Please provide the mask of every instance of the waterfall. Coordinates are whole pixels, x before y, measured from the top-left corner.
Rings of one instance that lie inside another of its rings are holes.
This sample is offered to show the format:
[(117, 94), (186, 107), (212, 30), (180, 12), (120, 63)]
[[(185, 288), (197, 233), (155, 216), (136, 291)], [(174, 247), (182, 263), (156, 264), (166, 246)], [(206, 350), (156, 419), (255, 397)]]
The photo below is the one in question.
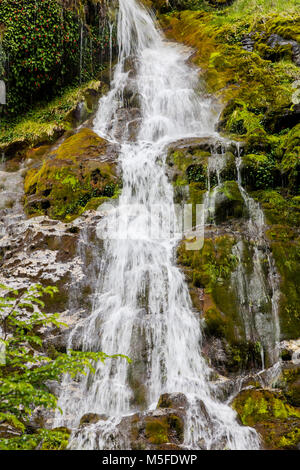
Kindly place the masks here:
[[(84, 350), (102, 350), (109, 354), (120, 353), (128, 355), (133, 361), (130, 366), (121, 358), (97, 364), (95, 373), (76, 381), (65, 378), (59, 404), (63, 411), (63, 417), (57, 416), (56, 425), (65, 424), (74, 430), (69, 445), (71, 449), (123, 449), (128, 447), (125, 437), (118, 435), (117, 427), (122, 417), (135, 413), (138, 409), (130, 379), (130, 374), (142, 382), (145, 392), (146, 409), (154, 409), (162, 393), (181, 392), (186, 395), (189, 405), (185, 426), (185, 447), (196, 449), (259, 449), (259, 438), (254, 429), (239, 425), (233, 409), (216, 399), (209, 383), (210, 370), (201, 353), (201, 331), (199, 317), (193, 312), (189, 292), (182, 273), (175, 265), (174, 251), (179, 239), (174, 230), (167, 236), (153, 237), (151, 211), (154, 205), (158, 216), (155, 220), (155, 233), (169, 225), (169, 220), (176, 220), (172, 186), (166, 177), (165, 164), (168, 144), (180, 138), (216, 135), (214, 130), (218, 116), (210, 99), (197, 95), (198, 71), (185, 63), (191, 52), (182, 46), (167, 42), (157, 28), (150, 13), (135, 0), (119, 0), (118, 29), (119, 56), (110, 91), (101, 99), (94, 125), (96, 133), (119, 146), (119, 158), (123, 179), (123, 189), (117, 206), (108, 211), (99, 223), (97, 231), (103, 242), (103, 251), (92, 255), (102, 258), (93, 311), (89, 317), (84, 319), (80, 341)], [(138, 119), (133, 115), (134, 137), (128, 125), (122, 126), (125, 116), (130, 120), (130, 110), (126, 110), (124, 104), (129, 97), (139, 103)], [(105, 415), (100, 422), (78, 430), (80, 419), (86, 413)], [(69, 340), (69, 347), (78, 347), (76, 327)]]

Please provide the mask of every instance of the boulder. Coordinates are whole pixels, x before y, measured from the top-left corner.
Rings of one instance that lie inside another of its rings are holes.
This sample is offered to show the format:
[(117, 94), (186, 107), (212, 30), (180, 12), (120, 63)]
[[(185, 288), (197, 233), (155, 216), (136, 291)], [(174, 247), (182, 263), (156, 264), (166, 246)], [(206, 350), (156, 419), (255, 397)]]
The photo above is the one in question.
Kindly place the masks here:
[(117, 194), (120, 182), (117, 174), (116, 157), (114, 151), (108, 143), (88, 128), (83, 128), (77, 133), (67, 139), (45, 157), (41, 166), (34, 166), (27, 171), (24, 184), (25, 194), (25, 210), (28, 215), (48, 215), (53, 219), (71, 220), (82, 213), (93, 199), (96, 207), (109, 198)]

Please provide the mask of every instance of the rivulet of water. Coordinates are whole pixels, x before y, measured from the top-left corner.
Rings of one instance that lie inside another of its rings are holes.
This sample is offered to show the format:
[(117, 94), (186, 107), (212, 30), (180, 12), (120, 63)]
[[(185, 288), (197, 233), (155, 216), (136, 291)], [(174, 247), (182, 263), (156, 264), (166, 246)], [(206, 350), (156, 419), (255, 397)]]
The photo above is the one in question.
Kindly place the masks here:
[[(64, 423), (76, 430), (82, 415), (89, 412), (107, 415), (105, 420), (73, 434), (70, 445), (72, 449), (104, 449), (123, 448), (130, 445), (118, 436), (117, 426), (121, 418), (137, 411), (132, 375), (143, 384), (146, 409), (155, 407), (161, 393), (182, 392), (187, 396), (189, 404), (185, 426), (185, 446), (194, 449), (259, 449), (259, 437), (253, 429), (239, 425), (234, 410), (214, 398), (209, 383), (210, 371), (201, 353), (201, 331), (199, 319), (192, 310), (188, 289), (182, 274), (175, 264), (174, 249), (178, 241), (172, 229), (169, 236), (153, 237), (153, 223), (150, 214), (154, 205), (162, 228), (175, 218), (172, 187), (166, 176), (164, 167), (168, 143), (187, 137), (213, 136), (218, 115), (211, 100), (197, 94), (198, 72), (186, 63), (190, 52), (183, 47), (166, 41), (156, 26), (152, 15), (135, 0), (119, 0), (118, 31), (119, 57), (115, 70), (111, 90), (100, 101), (94, 128), (99, 135), (120, 145), (119, 163), (122, 171), (123, 187), (118, 206), (112, 210), (101, 221), (97, 231), (104, 240), (103, 252), (92, 255), (101, 257), (101, 272), (96, 287), (96, 298), (93, 310), (85, 322), (81, 339), (84, 350), (100, 350), (109, 354), (120, 353), (128, 355), (134, 362), (130, 365), (120, 359), (97, 364), (96, 373), (74, 383), (65, 378), (64, 389), (58, 404), (64, 411), (62, 418), (57, 418), (57, 425)], [(135, 98), (139, 112), (134, 138), (128, 134), (128, 126), (120, 126), (124, 109), (124, 101)], [(76, 330), (70, 339), (69, 346), (74, 348)]]

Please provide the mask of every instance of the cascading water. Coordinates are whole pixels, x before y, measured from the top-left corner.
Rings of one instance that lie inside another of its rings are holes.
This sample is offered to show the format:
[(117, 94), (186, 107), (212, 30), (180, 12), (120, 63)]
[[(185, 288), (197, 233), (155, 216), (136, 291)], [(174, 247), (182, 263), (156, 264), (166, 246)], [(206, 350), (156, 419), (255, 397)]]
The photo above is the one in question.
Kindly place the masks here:
[[(89, 412), (105, 415), (105, 420), (73, 433), (70, 449), (99, 449), (128, 448), (129, 443), (117, 434), (117, 426), (122, 417), (138, 410), (130, 377), (134, 373), (143, 384), (147, 409), (153, 409), (162, 393), (181, 392), (186, 395), (189, 405), (185, 426), (185, 447), (195, 448), (259, 449), (259, 437), (253, 429), (239, 425), (234, 410), (216, 399), (209, 384), (210, 371), (201, 353), (201, 331), (198, 317), (192, 311), (190, 298), (183, 275), (175, 265), (174, 252), (178, 239), (173, 229), (171, 236), (153, 237), (175, 219), (172, 187), (167, 178), (164, 166), (168, 143), (181, 138), (213, 135), (218, 115), (211, 111), (213, 106), (209, 99), (202, 98), (195, 92), (198, 80), (197, 71), (185, 64), (189, 54), (184, 47), (166, 42), (155, 26), (151, 14), (134, 0), (120, 0), (118, 22), (119, 58), (110, 92), (101, 99), (95, 123), (95, 129), (99, 135), (120, 146), (120, 162), (123, 178), (123, 187), (118, 206), (99, 222), (98, 234), (105, 240), (93, 313), (84, 321), (81, 343), (84, 350), (102, 350), (109, 354), (120, 353), (128, 355), (134, 362), (129, 366), (125, 360), (119, 359), (96, 364), (96, 373), (74, 383), (66, 377), (59, 403), (64, 412), (62, 417), (57, 416), (56, 425), (66, 424), (76, 430), (82, 415)], [(133, 95), (139, 103), (139, 119), (135, 120), (136, 132), (134, 141), (129, 139), (129, 126), (120, 127), (125, 98)], [(76, 328), (69, 339), (69, 347), (76, 347)], [(153, 206), (156, 211), (155, 222), (151, 216)]]

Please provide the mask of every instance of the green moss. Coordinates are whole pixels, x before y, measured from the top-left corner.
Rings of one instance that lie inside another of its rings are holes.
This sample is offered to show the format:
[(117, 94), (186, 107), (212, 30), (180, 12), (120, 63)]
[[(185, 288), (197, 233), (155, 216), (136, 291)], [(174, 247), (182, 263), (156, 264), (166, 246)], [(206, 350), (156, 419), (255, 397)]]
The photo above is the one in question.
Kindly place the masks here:
[(298, 367), (289, 369), (283, 370), (276, 384), (276, 387), (280, 387), (285, 398), (287, 402), (291, 405), (296, 407), (300, 407), (300, 368)]
[[(277, 33), (286, 38), (295, 39), (299, 25), (299, 17), (290, 2), (285, 11), (281, 1), (272, 6), (272, 13), (265, 8), (265, 2), (261, 2), (260, 8), (249, 7), (248, 2), (236, 1), (233, 6), (221, 12), (207, 12), (203, 6), (199, 5), (199, 12), (186, 11), (166, 16), (162, 19), (168, 35), (193, 47), (196, 51), (193, 57), (194, 62), (201, 67), (208, 91), (218, 95), (225, 105), (221, 116), (220, 129), (233, 135), (236, 140), (243, 139), (246, 143), (246, 153), (251, 156), (247, 162), (251, 169), (252, 174), (248, 183), (255, 189), (280, 186), (282, 182), (279, 175), (281, 171), (291, 193), (296, 194), (299, 183), (299, 125), (295, 127), (296, 113), (292, 120), (283, 118), (292, 113), (292, 98), (295, 92), (294, 83), (298, 76), (297, 66), (291, 62), (291, 46), (278, 47), (274, 52), (266, 44), (271, 34)], [(250, 34), (255, 46), (253, 52), (243, 49), (242, 39)], [(282, 127), (292, 128), (286, 136), (273, 133), (282, 131)], [(254, 161), (254, 155), (269, 157), (264, 161)], [(267, 55), (267, 51), (276, 56), (276, 62), (272, 62)]]
[(10, 149), (19, 148), (23, 145), (23, 149), (28, 147), (39, 146), (46, 143), (52, 143), (56, 141), (59, 136), (72, 127), (79, 123), (72, 117), (74, 110), (79, 102), (88, 102), (93, 96), (94, 104), (90, 103), (91, 108), (86, 115), (86, 119), (94, 108), (96, 103), (101, 95), (105, 92), (106, 86), (102, 83), (98, 81), (90, 81), (79, 87), (69, 87), (62, 90), (59, 96), (45, 104), (41, 104), (37, 106), (24, 115), (17, 118), (5, 120), (1, 117), (0, 140), (0, 152), (5, 152), (9, 155)]
[(205, 288), (205, 301), (203, 307), (203, 312), (206, 323), (205, 330), (207, 335), (213, 335), (219, 337), (224, 337), (231, 342), (236, 338), (236, 331), (241, 327), (235, 294), (230, 285), (231, 275), (236, 265), (236, 260), (232, 253), (232, 248), (235, 242), (233, 237), (229, 236), (224, 236), (213, 239), (205, 239), (202, 250), (196, 251), (186, 250), (184, 243), (178, 248), (178, 261), (183, 268), (189, 282), (192, 287), (201, 288)]
[(264, 190), (266, 191), (259, 190), (261, 191), (252, 192), (250, 193), (252, 197), (260, 203), (264, 211), (268, 224), (273, 225), (279, 225), (298, 226), (300, 222), (300, 206), (298, 200), (290, 196), (289, 197), (285, 197), (282, 195), (280, 190)]
[(300, 152), (300, 124), (299, 124), (292, 129), (291, 129), (289, 133), (284, 136), (283, 140), (279, 149), (283, 156), (280, 166), (283, 174), (287, 175), (289, 183), (290, 188), (296, 195), (299, 191), (299, 178), (300, 162), (299, 158)]
[(296, 430), (286, 434), (287, 435), (283, 436), (279, 439), (278, 446), (283, 449), (296, 449), (298, 444), (300, 440), (300, 428), (296, 429)]
[(26, 173), (24, 188), (26, 196), (25, 203), (25, 209), (29, 215), (46, 214), (53, 218), (71, 220), (88, 209), (94, 208), (108, 198), (113, 197), (118, 193), (119, 180), (116, 175), (116, 165), (100, 158), (107, 153), (107, 143), (88, 128), (83, 128), (76, 134), (64, 141), (55, 152), (46, 157), (40, 169), (33, 168)]
[(280, 319), (281, 333), (283, 339), (297, 339), (300, 326), (300, 311), (299, 307), (300, 285), (300, 238), (295, 238), (297, 239), (285, 241), (273, 240), (271, 243), (272, 252), (281, 277)]
[(287, 404), (283, 396), (277, 393), (266, 390), (256, 390), (252, 389), (242, 391), (233, 402), (233, 407), (237, 412), (243, 424), (249, 426), (255, 427), (262, 436), (266, 447), (275, 449), (284, 448), (295, 448), (300, 439), (300, 410)]
[(157, 418), (151, 417), (146, 417), (145, 435), (148, 440), (151, 444), (159, 445), (164, 444), (168, 442), (178, 442), (182, 444), (184, 436), (184, 424), (182, 419), (174, 413), (169, 414), (169, 415)]
[(236, 181), (226, 181), (221, 187), (218, 192), (218, 195), (216, 199), (215, 215), (217, 224), (231, 218), (239, 218), (247, 215), (247, 210), (245, 206), (244, 201), (240, 192), (238, 185)]
[(168, 442), (168, 423), (166, 418), (148, 418), (146, 421), (146, 429), (145, 427), (146, 438), (153, 444), (159, 445)]

